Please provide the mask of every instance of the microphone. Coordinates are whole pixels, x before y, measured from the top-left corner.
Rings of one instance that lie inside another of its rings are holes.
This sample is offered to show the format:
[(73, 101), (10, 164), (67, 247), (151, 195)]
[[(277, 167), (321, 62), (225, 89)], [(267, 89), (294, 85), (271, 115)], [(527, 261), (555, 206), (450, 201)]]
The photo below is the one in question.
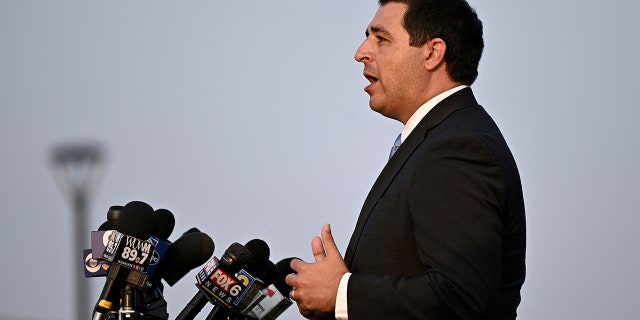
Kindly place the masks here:
[(148, 269), (146, 273), (146, 281), (143, 288), (137, 288), (126, 282), (122, 294), (122, 318), (127, 319), (133, 319), (137, 314), (145, 314), (146, 318), (168, 319), (168, 314), (166, 310), (167, 304), (163, 296), (163, 286), (159, 277), (154, 277), (156, 270), (160, 267), (170, 243), (168, 239), (175, 225), (175, 217), (168, 209), (157, 209), (155, 212), (155, 218), (156, 222), (153, 228), (152, 234), (149, 239), (155, 246), (150, 258)]
[(246, 319), (246, 316), (252, 316), (251, 310), (257, 306), (264, 299), (273, 293), (269, 292), (275, 290), (273, 284), (278, 276), (278, 272), (274, 263), (268, 260), (263, 263), (259, 269), (251, 270), (247, 267), (246, 271), (250, 272), (254, 276), (255, 280), (249, 286), (245, 291), (246, 293), (240, 301), (234, 302), (235, 306), (238, 310), (238, 312), (231, 315), (229, 319), (234, 320)]
[(156, 237), (163, 241), (167, 241), (173, 230), (175, 226), (175, 218), (171, 211), (164, 209), (156, 209), (155, 212), (156, 219), (156, 223), (152, 232)]
[(97, 277), (106, 276), (108, 272), (109, 264), (102, 259), (105, 247), (109, 241), (111, 234), (116, 228), (119, 215), (124, 207), (122, 206), (111, 206), (107, 213), (107, 221), (100, 225), (97, 231), (91, 231), (91, 248), (83, 251), (83, 257), (85, 264), (85, 277)]
[(212, 239), (207, 234), (197, 231), (192, 231), (182, 235), (178, 240), (170, 244), (162, 263), (158, 271), (158, 276), (165, 280), (171, 286), (178, 282), (181, 278), (193, 269), (205, 263), (212, 255), (215, 247)]
[(269, 259), (270, 251), (268, 245), (262, 240), (258, 239), (254, 239), (245, 244), (246, 248), (250, 250), (252, 254), (251, 260), (244, 269), (257, 279), (261, 280), (263, 286), (261, 289), (271, 284), (276, 280), (278, 273), (276, 266)]
[(91, 231), (91, 248), (83, 250), (83, 257), (85, 264), (85, 270), (84, 268), (85, 277), (100, 277), (108, 275), (109, 263), (102, 258), (106, 246), (108, 243), (111, 235), (114, 231), (114, 229), (110, 229), (112, 222), (106, 222), (101, 225), (102, 230), (96, 231)]
[(287, 297), (292, 288), (286, 284), (285, 279), (287, 275), (294, 272), (290, 267), (290, 263), (293, 257), (283, 259), (276, 264), (276, 267), (278, 274), (273, 284), (262, 290), (262, 292), (265, 296), (248, 312), (243, 314), (261, 320), (271, 320), (275, 319), (294, 303)]
[(170, 242), (168, 239), (174, 229), (175, 223), (175, 217), (168, 209), (159, 209), (155, 211), (156, 221), (150, 239), (155, 245), (155, 249), (150, 259), (150, 263), (148, 271), (147, 270), (148, 277), (152, 278), (155, 274), (168, 249)]
[(242, 315), (244, 315), (254, 319), (265, 320), (271, 320), (275, 319), (279, 316), (289, 307), (294, 303), (285, 295), (280, 292), (274, 285), (271, 285), (261, 291), (264, 296), (258, 303), (254, 305), (252, 309)]
[(183, 235), (189, 233), (196, 232), (200, 232), (200, 230), (198, 228), (194, 227), (193, 227), (189, 229), (183, 233)]
[(117, 226), (117, 224), (119, 220), (120, 215), (124, 209), (124, 206), (116, 205), (110, 207), (107, 213), (107, 221), (104, 222), (98, 229), (98, 231), (115, 230)]
[(268, 245), (264, 240), (258, 239), (252, 239), (245, 244), (245, 247), (251, 252), (251, 256), (248, 265), (258, 260), (265, 260), (269, 259), (270, 253), (270, 249)]
[(300, 259), (295, 257), (291, 257), (280, 260), (276, 265), (276, 267), (279, 275), (274, 284), (280, 293), (285, 294), (288, 298), (290, 291), (293, 289), (284, 281), (287, 275), (295, 272), (290, 266), (291, 261), (294, 259)]
[(260, 288), (258, 290), (265, 286), (265, 280), (269, 281), (271, 279), (265, 279), (268, 275), (266, 271), (269, 269), (269, 260), (270, 250), (266, 242), (260, 239), (252, 239), (244, 246), (252, 253), (249, 261), (243, 269), (252, 278), (248, 286), (253, 286), (254, 283), (258, 284)]
[(138, 201), (133, 201), (126, 205), (119, 221), (117, 225), (117, 229), (112, 233), (102, 256), (106, 261), (114, 263), (145, 275), (144, 279), (140, 277), (139, 288), (143, 285), (148, 271), (157, 242), (150, 238), (156, 223), (156, 219), (154, 211), (148, 204)]
[[(153, 253), (151, 255), (147, 273), (148, 277), (154, 276), (155, 272), (163, 258), (171, 242), (168, 239), (175, 225), (175, 219), (173, 214), (167, 209), (159, 209), (155, 211), (155, 224), (153, 224), (153, 230), (149, 239), (155, 246)], [(113, 230), (116, 230), (123, 207), (124, 206), (111, 206), (107, 214), (108, 220), (103, 223), (97, 230), (91, 232), (92, 247), (93, 259), (103, 260), (103, 253), (111, 238)], [(131, 222), (125, 220), (125, 224), (131, 224)], [(91, 276), (100, 276), (97, 274)]]
[(118, 221), (116, 230), (124, 234), (141, 239), (148, 239), (156, 227), (156, 214), (152, 207), (146, 203), (141, 201), (131, 201), (125, 205), (123, 209), (119, 215), (119, 219), (114, 221)]
[(101, 231), (114, 230), (116, 229), (116, 223), (112, 221), (106, 221), (100, 225), (97, 231)]
[(107, 213), (107, 221), (109, 221), (113, 222), (117, 224), (118, 221), (121, 214), (124, 209), (124, 206), (119, 205), (115, 205), (110, 207)]
[(251, 253), (247, 248), (237, 243), (232, 243), (219, 260), (214, 256), (196, 276), (198, 291), (177, 317), (176, 320), (192, 320), (202, 309), (209, 299), (214, 303), (220, 303), (227, 308), (235, 295), (239, 294), (241, 287), (232, 275), (236, 273), (250, 261)]
[(252, 252), (250, 262), (235, 276), (246, 285), (246, 289), (234, 300), (233, 307), (241, 312), (246, 311), (262, 299), (260, 291), (272, 283), (277, 276), (277, 270), (275, 266), (269, 259), (270, 251), (268, 245), (263, 240), (257, 239), (253, 239), (244, 246)]
[(153, 208), (141, 201), (133, 201), (126, 204), (118, 214), (117, 228), (111, 240), (105, 249), (103, 256), (107, 261), (112, 262), (105, 284), (94, 309), (93, 320), (103, 320), (116, 302), (118, 304), (120, 287), (124, 283), (130, 283), (141, 287), (147, 279), (143, 271), (147, 271), (149, 255), (153, 245), (145, 240), (150, 237), (156, 222)]
[[(227, 311), (233, 311), (237, 314), (249, 309), (258, 302), (261, 297), (260, 290), (273, 281), (273, 274), (277, 273), (275, 270), (275, 265), (268, 260), (270, 253), (270, 249), (264, 240), (254, 239), (246, 243), (245, 247), (250, 251), (251, 255), (249, 260), (245, 266), (235, 274), (235, 280), (244, 286), (238, 290), (239, 292), (229, 305), (224, 305), (227, 309), (223, 311), (222, 307), (214, 307), (206, 319), (218, 319), (225, 318), (230, 313)], [(273, 269), (273, 273), (268, 271)]]

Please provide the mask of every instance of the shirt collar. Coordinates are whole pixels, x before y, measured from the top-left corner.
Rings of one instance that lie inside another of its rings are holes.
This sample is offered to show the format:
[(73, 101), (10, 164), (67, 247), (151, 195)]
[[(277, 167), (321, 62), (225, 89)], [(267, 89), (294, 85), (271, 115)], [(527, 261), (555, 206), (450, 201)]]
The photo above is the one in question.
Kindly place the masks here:
[(409, 118), (404, 127), (401, 134), (401, 141), (403, 142), (415, 128), (421, 120), (425, 117), (428, 112), (440, 102), (452, 94), (469, 86), (465, 85), (460, 85), (439, 94), (434, 97), (426, 102), (415, 111), (413, 115)]

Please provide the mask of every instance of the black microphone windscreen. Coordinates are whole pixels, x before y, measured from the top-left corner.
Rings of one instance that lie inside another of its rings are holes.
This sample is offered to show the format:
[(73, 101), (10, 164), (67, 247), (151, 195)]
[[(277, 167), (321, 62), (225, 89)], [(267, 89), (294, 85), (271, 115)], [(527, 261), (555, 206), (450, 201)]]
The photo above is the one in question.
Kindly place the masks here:
[(175, 225), (175, 218), (173, 214), (169, 210), (165, 209), (157, 209), (155, 211), (156, 219), (156, 223), (152, 234), (162, 240), (167, 241), (173, 230)]
[(98, 229), (98, 231), (115, 230), (116, 228), (116, 223), (112, 221), (106, 221), (100, 225)]
[(251, 252), (250, 260), (243, 269), (245, 270), (255, 277), (261, 280), (267, 285), (272, 284), (278, 273), (274, 264), (267, 259), (269, 259), (270, 251), (268, 246), (265, 241), (258, 239), (253, 239), (244, 246)]
[(251, 253), (251, 261), (264, 261), (268, 260), (270, 255), (270, 251), (269, 247), (266, 242), (260, 239), (253, 239), (248, 242), (245, 246)]
[(238, 243), (232, 243), (224, 253), (219, 261), (222, 268), (226, 272), (235, 274), (241, 269), (250, 261), (251, 257), (251, 252), (245, 247)]
[(279, 261), (276, 265), (277, 270), (279, 275), (274, 282), (274, 284), (280, 293), (286, 295), (290, 292), (292, 288), (287, 284), (286, 285), (285, 279), (287, 275), (295, 272), (290, 266), (291, 260), (298, 259), (295, 257), (289, 257), (291, 258), (286, 258)]
[(125, 205), (120, 215), (116, 230), (124, 234), (140, 239), (147, 239), (151, 236), (156, 224), (156, 214), (151, 206), (141, 201), (132, 201)]
[(291, 257), (280, 260), (276, 265), (277, 268), (279, 273), (282, 274), (286, 275), (291, 273), (295, 273), (295, 272), (290, 266), (291, 261), (294, 259), (300, 259), (295, 257), (294, 257)]
[(250, 274), (256, 277), (264, 282), (266, 286), (273, 284), (275, 285), (275, 282), (278, 281), (279, 275), (278, 269), (274, 263), (268, 260), (266, 260), (258, 270), (254, 271), (246, 269)]
[(119, 217), (124, 208), (124, 206), (116, 205), (110, 207), (107, 213), (107, 221), (111, 221), (117, 223), (117, 222), (119, 219)]
[(201, 232), (200, 231), (198, 228), (194, 227), (193, 227), (189, 229), (183, 233), (183, 236), (189, 233), (197, 232)]
[(178, 282), (181, 278), (193, 269), (200, 265), (204, 264), (212, 255), (215, 247), (212, 239), (204, 233), (200, 232), (193, 232), (185, 234), (174, 242), (170, 244), (164, 257), (161, 264), (162, 268), (162, 278), (171, 286)]

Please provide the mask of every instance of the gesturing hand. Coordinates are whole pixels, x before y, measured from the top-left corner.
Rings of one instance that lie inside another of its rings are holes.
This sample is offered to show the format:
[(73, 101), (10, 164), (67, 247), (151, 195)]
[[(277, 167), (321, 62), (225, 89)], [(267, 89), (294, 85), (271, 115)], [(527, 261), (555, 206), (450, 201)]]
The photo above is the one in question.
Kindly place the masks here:
[(349, 271), (334, 241), (329, 224), (325, 224), (322, 229), (321, 233), (321, 237), (316, 236), (312, 240), (312, 251), (315, 259), (315, 263), (307, 263), (298, 259), (292, 259), (290, 266), (296, 273), (290, 274), (285, 278), (286, 283), (292, 287), (292, 292), (290, 296), (297, 303), (300, 313), (307, 318), (319, 318), (334, 311), (337, 293), (340, 281), (343, 275)]

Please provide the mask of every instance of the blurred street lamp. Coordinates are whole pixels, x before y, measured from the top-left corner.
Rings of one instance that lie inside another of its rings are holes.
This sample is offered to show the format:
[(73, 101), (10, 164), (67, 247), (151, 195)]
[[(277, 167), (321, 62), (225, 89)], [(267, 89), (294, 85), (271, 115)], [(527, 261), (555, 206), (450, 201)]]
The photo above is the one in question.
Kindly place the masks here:
[(90, 196), (95, 190), (102, 175), (104, 153), (101, 145), (96, 143), (88, 143), (84, 144), (69, 144), (56, 146), (52, 149), (51, 156), (52, 173), (62, 192), (71, 203), (74, 218), (74, 236), (72, 250), (72, 257), (77, 258), (73, 263), (71, 271), (75, 280), (75, 300), (76, 320), (90, 319), (91, 315), (89, 309), (92, 305), (89, 300), (88, 283), (84, 277), (84, 263), (82, 257), (82, 251), (88, 247), (90, 231), (88, 224), (88, 215)]

